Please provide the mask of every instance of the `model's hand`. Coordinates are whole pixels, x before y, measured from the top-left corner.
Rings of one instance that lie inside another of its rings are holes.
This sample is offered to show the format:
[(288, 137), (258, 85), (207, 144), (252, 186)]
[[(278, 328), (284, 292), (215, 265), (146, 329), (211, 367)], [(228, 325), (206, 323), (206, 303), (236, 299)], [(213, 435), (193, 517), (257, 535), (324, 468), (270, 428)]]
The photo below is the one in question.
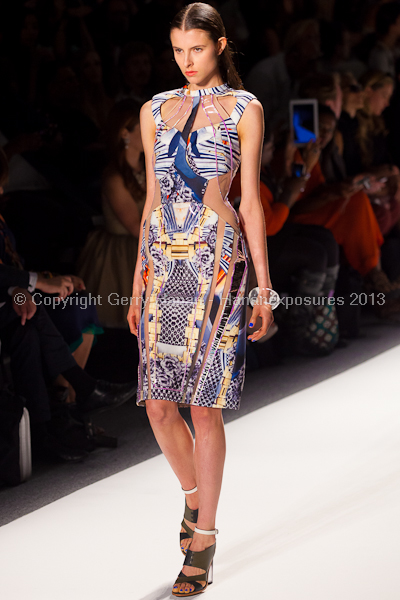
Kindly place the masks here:
[(256, 304), (254, 305), (249, 325), (250, 329), (255, 326), (257, 318), (260, 318), (262, 323), (261, 327), (250, 335), (247, 339), (254, 342), (260, 339), (265, 336), (269, 328), (273, 324), (274, 320), (272, 309), (270, 305), (260, 304)]
[(36, 304), (33, 302), (31, 294), (24, 288), (16, 287), (12, 293), (12, 304), (13, 308), (17, 315), (21, 317), (21, 324), (25, 325), (26, 321), (33, 317), (37, 309)]
[(127, 318), (131, 334), (138, 336), (138, 329), (140, 321), (142, 298), (141, 294), (139, 290), (133, 290), (131, 300), (131, 302), (128, 313)]

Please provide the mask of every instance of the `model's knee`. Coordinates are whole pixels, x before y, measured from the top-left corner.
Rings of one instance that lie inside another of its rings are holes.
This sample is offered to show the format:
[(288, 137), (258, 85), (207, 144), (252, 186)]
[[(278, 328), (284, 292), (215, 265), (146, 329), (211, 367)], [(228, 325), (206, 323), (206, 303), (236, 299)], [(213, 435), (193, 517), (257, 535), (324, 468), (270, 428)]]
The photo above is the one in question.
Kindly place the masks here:
[(202, 407), (197, 407), (193, 406), (191, 410), (191, 415), (193, 424), (195, 429), (199, 430), (203, 429), (207, 429), (211, 426), (216, 425), (222, 423), (222, 411), (221, 409)]
[(172, 422), (177, 418), (178, 414), (178, 408), (176, 404), (172, 402), (161, 400), (146, 400), (146, 406), (147, 414), (151, 423), (154, 425), (160, 426), (167, 425)]

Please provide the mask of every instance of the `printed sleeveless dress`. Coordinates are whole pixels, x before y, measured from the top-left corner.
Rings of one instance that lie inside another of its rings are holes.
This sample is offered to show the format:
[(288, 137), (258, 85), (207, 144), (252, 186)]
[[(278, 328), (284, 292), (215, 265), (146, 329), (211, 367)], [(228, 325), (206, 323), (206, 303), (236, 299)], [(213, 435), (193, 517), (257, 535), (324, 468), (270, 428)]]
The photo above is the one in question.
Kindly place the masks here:
[[(144, 223), (141, 242), (142, 278), (143, 286), (141, 316), (138, 335), (139, 353), (137, 404), (144, 405), (147, 399), (160, 399), (176, 402), (181, 406), (196, 406), (238, 409), (244, 382), (245, 368), (248, 255), (240, 229), (238, 217), (227, 198), (231, 183), (240, 163), (240, 146), (236, 127), (247, 105), (255, 96), (245, 91), (233, 89), (225, 84), (216, 87), (189, 92), (188, 86), (153, 96), (152, 110), (156, 125), (154, 160), (156, 186), (153, 205)], [(234, 96), (236, 104), (231, 114), (222, 116), (220, 96)], [(187, 116), (183, 130), (167, 125), (181, 111)], [(178, 99), (170, 114), (161, 117), (161, 105), (171, 98)], [(198, 112), (201, 118), (209, 120), (209, 125), (192, 130)], [(218, 121), (212, 123), (211, 112)]]

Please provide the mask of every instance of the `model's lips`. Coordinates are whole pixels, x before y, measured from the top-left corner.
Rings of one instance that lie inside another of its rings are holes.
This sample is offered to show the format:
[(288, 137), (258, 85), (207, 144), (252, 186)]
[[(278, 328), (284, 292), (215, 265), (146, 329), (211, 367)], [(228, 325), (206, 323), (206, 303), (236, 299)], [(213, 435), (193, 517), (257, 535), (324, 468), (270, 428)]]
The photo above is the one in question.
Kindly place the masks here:
[(184, 73), (188, 76), (191, 76), (197, 73), (196, 71), (187, 71)]

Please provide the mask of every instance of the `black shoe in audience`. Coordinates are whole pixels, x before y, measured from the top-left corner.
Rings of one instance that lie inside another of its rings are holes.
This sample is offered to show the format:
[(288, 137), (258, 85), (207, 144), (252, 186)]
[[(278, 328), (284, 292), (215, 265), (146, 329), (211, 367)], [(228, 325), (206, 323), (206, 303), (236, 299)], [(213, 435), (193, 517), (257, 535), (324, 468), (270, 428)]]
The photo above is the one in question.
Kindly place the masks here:
[(89, 453), (82, 449), (69, 447), (62, 444), (54, 437), (49, 435), (43, 442), (40, 449), (41, 453), (44, 457), (70, 463), (81, 463), (88, 457)]
[(100, 412), (107, 409), (119, 406), (134, 396), (137, 390), (137, 382), (132, 382), (121, 384), (112, 383), (101, 380), (97, 380), (95, 389), (89, 396), (83, 399), (81, 398), (77, 398), (77, 408), (83, 413), (92, 412)]
[(31, 425), (32, 459), (44, 459), (59, 460), (65, 462), (71, 462), (76, 463), (81, 462), (88, 456), (88, 452), (81, 448), (75, 448), (64, 443), (58, 439), (48, 431), (48, 424), (44, 423), (33, 423)]

